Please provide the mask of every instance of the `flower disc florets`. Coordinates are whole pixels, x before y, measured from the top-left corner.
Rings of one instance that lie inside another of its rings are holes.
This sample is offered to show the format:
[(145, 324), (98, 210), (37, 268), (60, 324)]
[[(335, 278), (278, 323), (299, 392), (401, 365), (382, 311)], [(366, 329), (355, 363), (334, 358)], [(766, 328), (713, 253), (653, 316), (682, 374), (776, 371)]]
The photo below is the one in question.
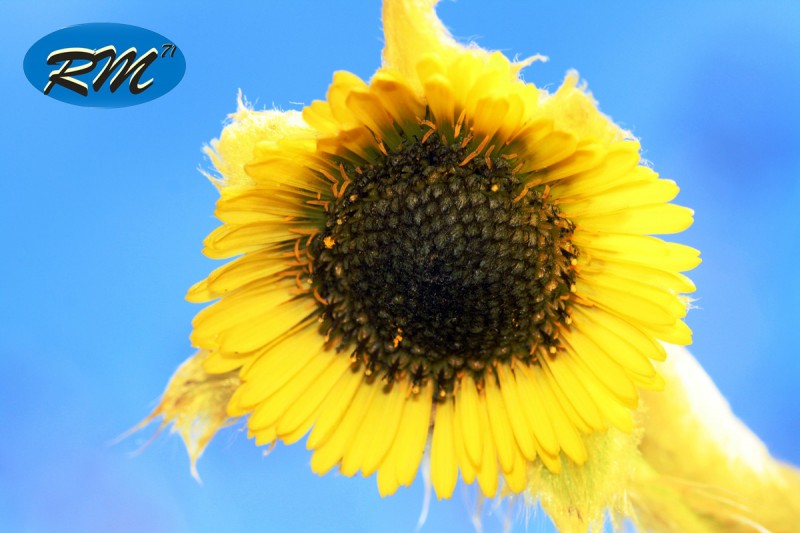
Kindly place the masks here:
[(513, 357), (527, 363), (534, 361), (540, 349), (555, 353), (559, 328), (569, 324), (569, 296), (575, 277), (572, 265), (577, 252), (570, 242), (573, 226), (542, 191), (524, 188), (512, 171), (513, 162), (502, 158), (468, 158), (469, 150), (431, 134), (424, 142), (408, 138), (395, 150), (368, 167), (345, 170), (351, 182), (331, 210), (325, 228), (312, 242), (313, 284), (325, 302), (323, 331), (337, 342), (339, 351), (352, 350), (354, 363), (365, 365), (366, 374), (380, 373), (389, 383), (409, 373), (417, 385), (435, 379), (437, 396), (445, 398), (465, 371), (481, 382), (486, 368), (498, 361), (509, 361)]

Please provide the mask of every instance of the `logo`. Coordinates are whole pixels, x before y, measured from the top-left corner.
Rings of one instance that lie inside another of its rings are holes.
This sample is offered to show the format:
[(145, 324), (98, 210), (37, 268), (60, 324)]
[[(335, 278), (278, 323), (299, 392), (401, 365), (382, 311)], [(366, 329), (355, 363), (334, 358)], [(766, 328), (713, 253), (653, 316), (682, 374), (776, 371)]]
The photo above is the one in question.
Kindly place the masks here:
[(182, 80), (186, 67), (185, 58), (177, 45), (160, 34), (135, 26), (113, 23), (89, 23), (64, 28), (49, 34), (37, 41), (28, 51), (24, 59), (23, 68), (28, 81), (43, 94), (64, 102), (80, 106), (113, 108), (137, 105), (162, 96), (174, 88)]

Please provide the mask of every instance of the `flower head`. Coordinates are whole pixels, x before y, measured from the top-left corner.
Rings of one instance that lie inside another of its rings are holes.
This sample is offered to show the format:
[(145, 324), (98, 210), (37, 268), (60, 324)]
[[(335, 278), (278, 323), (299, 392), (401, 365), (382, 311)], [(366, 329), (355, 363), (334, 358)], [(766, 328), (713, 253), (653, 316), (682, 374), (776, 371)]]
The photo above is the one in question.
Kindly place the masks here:
[(679, 189), (640, 162), (639, 144), (598, 111), (573, 74), (553, 96), (518, 78), (524, 63), (513, 63), (501, 54), (458, 45), (443, 31), (430, 2), (387, 2), (385, 64), (368, 83), (347, 72), (336, 72), (325, 101), (315, 101), (300, 113), (245, 112), (226, 130), (211, 156), (221, 174), (216, 214), (224, 224), (205, 240), (205, 253), (214, 258), (238, 257), (189, 290), (190, 301), (218, 300), (197, 315), (191, 342), (209, 354), (204, 366), (208, 373), (238, 372), (241, 382), (227, 405), (230, 417), (248, 416), (247, 426), (258, 444), (297, 441), (307, 433), (313, 469), (321, 474), (337, 466), (345, 475), (378, 473), (380, 492), (388, 495), (415, 478), (430, 432), (433, 483), (439, 497), (450, 497), (459, 471), (467, 484), (477, 479), (485, 496), (495, 496), (500, 480), (513, 493), (526, 488), (526, 465), (539, 462), (557, 474), (565, 463), (582, 465), (587, 459), (585, 436), (614, 427), (630, 433), (639, 387), (658, 388), (662, 383), (651, 362), (665, 357), (658, 340), (687, 344), (691, 335), (682, 321), (687, 303), (680, 295), (694, 287), (680, 272), (698, 264), (696, 251), (648, 235), (681, 231), (691, 223), (691, 211), (668, 203)]
[(189, 290), (191, 302), (216, 301), (197, 314), (191, 340), (202, 351), (204, 375), (239, 376), (226, 401), (230, 418), (246, 417), (249, 432), (259, 445), (296, 442), (306, 435), (314, 472), (376, 473), (381, 495), (413, 482), (428, 444), (433, 487), (440, 498), (450, 497), (460, 475), (467, 484), (476, 481), (486, 497), (550, 486), (552, 501), (571, 502), (577, 473), (602, 472), (590, 478), (592, 520), (615, 500), (629, 471), (609, 486), (614, 457), (636, 450), (641, 433), (633, 430), (641, 389), (660, 390), (665, 385), (653, 362), (665, 359), (664, 343), (689, 344), (692, 335), (683, 321), (693, 283), (681, 273), (699, 264), (698, 251), (651, 236), (680, 232), (692, 224), (692, 211), (670, 203), (679, 188), (642, 163), (638, 142), (601, 113), (573, 73), (553, 95), (521, 80), (519, 71), (537, 58), (514, 63), (501, 54), (457, 44), (440, 24), (430, 0), (386, 1), (384, 64), (368, 82), (348, 72), (335, 73), (325, 101), (315, 101), (300, 112), (253, 112), (242, 105), (209, 153), (220, 175), (216, 216), (224, 223), (205, 240), (205, 254), (217, 259), (235, 258)]

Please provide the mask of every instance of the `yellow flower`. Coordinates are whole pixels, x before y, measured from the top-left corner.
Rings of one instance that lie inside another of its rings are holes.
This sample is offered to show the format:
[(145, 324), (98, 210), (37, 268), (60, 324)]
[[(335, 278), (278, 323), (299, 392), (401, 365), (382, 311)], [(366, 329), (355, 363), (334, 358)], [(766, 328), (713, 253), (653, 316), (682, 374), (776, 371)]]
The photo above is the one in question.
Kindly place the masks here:
[[(630, 433), (639, 387), (661, 386), (651, 362), (665, 356), (656, 339), (688, 344), (691, 335), (682, 321), (687, 305), (677, 294), (693, 290), (691, 282), (677, 272), (697, 265), (696, 251), (645, 235), (681, 231), (691, 223), (691, 211), (667, 203), (679, 189), (640, 163), (639, 145), (600, 113), (572, 76), (552, 97), (519, 80), (520, 67), (498, 53), (462, 48), (432, 30), (438, 23), (427, 6), (389, 2), (386, 6), (386, 65), (367, 83), (347, 72), (336, 72), (326, 101), (315, 101), (299, 115), (274, 113), (262, 116), (263, 128), (248, 143), (239, 138), (251, 126), (235, 123), (217, 146), (215, 161), (223, 177), (216, 215), (225, 223), (206, 239), (206, 254), (214, 258), (241, 256), (189, 290), (191, 301), (217, 300), (194, 319), (193, 344), (211, 353), (204, 366), (209, 373), (238, 371), (242, 382), (227, 405), (231, 417), (248, 416), (248, 428), (258, 444), (295, 441), (307, 434), (314, 472), (323, 473), (337, 466), (345, 475), (377, 473), (380, 492), (388, 495), (415, 478), (432, 424), (431, 457), (433, 483), (439, 497), (450, 497), (459, 471), (467, 484), (477, 479), (485, 496), (495, 496), (500, 477), (513, 493), (525, 489), (527, 463), (542, 461), (552, 473), (560, 471), (564, 459), (581, 465), (588, 458), (583, 436), (615, 426)], [(226, 146), (232, 142), (239, 148), (254, 145), (243, 172), (227, 171)], [(416, 23), (424, 14), (431, 28)]]
[(205, 240), (205, 254), (218, 260), (238, 256), (189, 290), (190, 302), (216, 301), (196, 315), (191, 341), (201, 352), (173, 379), (156, 413), (175, 425), (188, 443), (193, 464), (217, 429), (229, 418), (247, 417), (249, 433), (259, 445), (307, 439), (312, 469), (321, 474), (336, 468), (346, 476), (376, 474), (382, 496), (412, 483), (428, 446), (432, 483), (439, 498), (450, 498), (460, 475), (467, 484), (477, 481), (484, 496), (524, 492), (541, 503), (564, 530), (587, 528), (609, 509), (619, 518), (635, 509), (628, 496), (650, 466), (639, 454), (645, 412), (639, 409), (641, 390), (661, 390), (666, 383), (654, 364), (667, 356), (661, 341), (685, 346), (692, 334), (683, 321), (694, 284), (681, 273), (699, 264), (698, 251), (651, 236), (680, 232), (692, 224), (691, 210), (671, 204), (679, 189), (641, 162), (638, 142), (601, 113), (573, 73), (553, 95), (520, 80), (519, 71), (537, 58), (515, 63), (503, 55), (457, 44), (440, 24), (431, 0), (386, 0), (384, 64), (367, 83), (347, 71), (335, 73), (325, 101), (316, 101), (299, 112), (253, 111), (242, 105), (209, 152), (220, 177), (212, 178), (221, 191), (215, 215), (224, 223)]
[(241, 382), (227, 405), (230, 417), (248, 416), (247, 425), (257, 444), (297, 441), (307, 433), (314, 472), (323, 473), (337, 466), (345, 475), (377, 473), (380, 492), (388, 495), (415, 478), (430, 432), (432, 480), (439, 497), (450, 497), (459, 472), (468, 484), (477, 479), (485, 496), (495, 496), (501, 477), (510, 491), (521, 492), (526, 486), (526, 464), (540, 462), (556, 474), (565, 462), (581, 464), (588, 459), (584, 436), (613, 427), (631, 432), (639, 387), (657, 388), (663, 385), (651, 362), (665, 357), (658, 340), (689, 344), (690, 332), (681, 320), (688, 307), (679, 294), (695, 288), (680, 272), (698, 264), (697, 251), (647, 235), (682, 231), (692, 223), (691, 211), (668, 203), (679, 189), (640, 163), (639, 144), (600, 113), (572, 74), (553, 96), (518, 78), (524, 63), (511, 63), (504, 55), (459, 46), (444, 32), (429, 2), (387, 2), (385, 64), (368, 83), (347, 72), (336, 72), (326, 101), (316, 101), (299, 113), (253, 113), (242, 108), (210, 154), (221, 175), (216, 215), (224, 223), (205, 240), (205, 254), (213, 258), (238, 257), (189, 290), (189, 301), (217, 301), (196, 315), (191, 341), (209, 354), (203, 368), (211, 374), (237, 371)]

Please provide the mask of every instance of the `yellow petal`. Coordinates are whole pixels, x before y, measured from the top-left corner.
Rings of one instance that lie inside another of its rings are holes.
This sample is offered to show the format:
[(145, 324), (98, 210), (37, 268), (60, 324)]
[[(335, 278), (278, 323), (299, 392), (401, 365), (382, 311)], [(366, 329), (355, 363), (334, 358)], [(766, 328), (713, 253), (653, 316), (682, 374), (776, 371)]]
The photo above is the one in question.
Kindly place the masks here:
[(405, 133), (407, 137), (412, 137), (416, 134), (420, 137), (420, 129), (417, 119), (425, 116), (425, 104), (411, 89), (404, 81), (397, 79), (393, 74), (382, 69), (378, 71), (371, 81), (371, 88), (380, 100), (383, 107), (391, 114), (394, 121)]
[(513, 493), (519, 493), (525, 490), (527, 481), (527, 472), (528, 464), (518, 447), (515, 446), (513, 456), (512, 467), (509, 471), (504, 471), (503, 475), (506, 483), (506, 487)]
[(286, 230), (286, 226), (273, 222), (265, 222), (261, 221), (242, 224), (227, 224), (219, 227), (210, 233), (204, 241), (204, 254), (213, 259), (224, 259), (234, 256), (263, 249), (293, 242), (296, 237)]
[(638, 323), (668, 326), (685, 313), (685, 307), (675, 295), (631, 281), (629, 287), (607, 276), (595, 276), (587, 275), (579, 278), (576, 283), (577, 292), (599, 305), (612, 311), (619, 316), (632, 320)]
[[(606, 155), (602, 163), (594, 167), (590, 166), (591, 160), (586, 161), (585, 169), (571, 175), (566, 173), (560, 164), (546, 170), (544, 182), (552, 182), (554, 178), (561, 180), (553, 182), (551, 190), (553, 196), (561, 202), (574, 201), (589, 197), (624, 183), (631, 179), (631, 175), (646, 167), (638, 166), (640, 159), (639, 150), (640, 146), (638, 142), (628, 140), (624, 140), (605, 146)], [(571, 161), (567, 159), (563, 162), (567, 164)], [(555, 172), (555, 176), (551, 176), (551, 170)], [(603, 152), (595, 152), (596, 156)]]
[(516, 445), (509, 420), (506, 406), (503, 402), (502, 395), (493, 376), (489, 375), (485, 379), (485, 400), (488, 410), (491, 433), (501, 466), (504, 471), (509, 472), (513, 468), (514, 450)]
[(453, 428), (455, 455), (456, 460), (463, 479), (466, 484), (471, 484), (476, 478), (477, 470), (466, 451), (464, 434), (461, 425), (462, 422), (460, 417), (456, 415), (453, 421)]
[[(553, 165), (551, 165), (543, 171), (542, 183), (549, 183), (566, 178), (584, 173), (599, 166), (604, 160), (607, 153), (607, 149), (601, 146), (592, 144), (585, 146), (581, 146), (568, 157)], [(535, 150), (535, 144), (530, 147)], [(566, 211), (563, 206), (561, 211)]]
[(587, 460), (587, 455), (583, 440), (560, 406), (553, 393), (552, 393), (550, 381), (543, 372), (533, 371), (532, 375), (536, 377), (537, 388), (539, 392), (550, 419), (560, 447), (568, 457), (580, 465)]
[(568, 344), (567, 356), (582, 361), (592, 372), (613, 394), (629, 407), (634, 408), (638, 405), (638, 392), (623, 367), (616, 363), (602, 348), (594, 342), (592, 338), (576, 326), (563, 336), (563, 340)]
[(580, 219), (579, 226), (587, 231), (630, 234), (669, 234), (681, 232), (691, 226), (693, 219), (693, 211), (688, 208), (671, 204), (656, 204), (634, 207), (628, 209), (614, 211), (597, 215), (585, 216)]
[(404, 421), (399, 429), (392, 449), (395, 454), (396, 474), (398, 481), (401, 485), (408, 486), (412, 483), (419, 467), (424, 450), (430, 425), (433, 385), (432, 381), (422, 387), (419, 393), (411, 396), (406, 400)]
[(187, 293), (186, 298), (189, 302), (200, 303), (217, 298), (250, 283), (264, 278), (268, 278), (281, 271), (286, 269), (286, 265), (283, 261), (277, 260), (272, 253), (257, 253), (244, 256), (213, 271), (207, 279), (194, 285)]
[(649, 377), (655, 375), (655, 370), (649, 358), (659, 360), (663, 359), (664, 348), (653, 339), (643, 334), (633, 326), (619, 327), (619, 323), (630, 324), (598, 309), (586, 309), (582, 307), (576, 306), (574, 313), (580, 315), (582, 320), (586, 320), (590, 323), (577, 322), (575, 328), (580, 329), (606, 354), (627, 371)]
[[(604, 429), (604, 424), (599, 411), (591, 398), (586, 392), (583, 386), (572, 373), (567, 366), (561, 363), (563, 356), (559, 356), (552, 360), (542, 357), (542, 366), (547, 368), (553, 377), (553, 391), (559, 403), (572, 422), (579, 428), (581, 420), (587, 431), (592, 429), (596, 430)], [(564, 392), (562, 396), (558, 391)], [(580, 420), (575, 420), (576, 415)], [(575, 415), (570, 415), (574, 411)]]
[(464, 52), (464, 48), (455, 42), (435, 13), (436, 0), (386, 0), (383, 5), (383, 19), (385, 42), (383, 53), (384, 65), (397, 70), (411, 80), (418, 92), (420, 88), (415, 65), (427, 54), (439, 56), (448, 62)]
[(455, 111), (453, 94), (451, 85), (449, 80), (443, 76), (437, 74), (424, 81), (424, 88), (428, 105), (440, 132), (446, 135), (448, 139), (452, 139), (454, 131), (455, 117)]
[(379, 384), (373, 383), (370, 387), (375, 389), (358, 429), (354, 431), (348, 444), (343, 453), (341, 467), (341, 473), (349, 477), (354, 475), (361, 467), (373, 441), (379, 432), (378, 428), (384, 429), (381, 424), (386, 415), (387, 406), (390, 396), (384, 392)]
[(434, 488), (439, 499), (449, 499), (456, 485), (458, 474), (454, 441), (453, 417), (454, 413), (453, 402), (451, 398), (447, 398), (444, 402), (437, 404), (431, 447), (431, 475)]
[(334, 73), (333, 80), (328, 90), (327, 99), (333, 116), (338, 123), (344, 126), (349, 126), (357, 124), (357, 118), (347, 104), (347, 99), (353, 90), (367, 91), (367, 87), (366, 83), (354, 74), (346, 71), (338, 71)]
[(384, 108), (378, 96), (371, 91), (363, 90), (354, 90), (347, 96), (346, 104), (356, 118), (358, 120), (365, 125), (377, 136), (383, 140), (387, 141), (390, 147), (395, 147), (400, 143), (401, 138), (397, 133), (394, 127), (394, 120)]
[(479, 417), (480, 431), (486, 438), (483, 439), (483, 453), (479, 469), (477, 473), (477, 479), (483, 495), (488, 498), (493, 498), (497, 491), (499, 477), (497, 453), (493, 441), (489, 419), (487, 403), (484, 396), (479, 399)]
[(687, 276), (671, 270), (665, 270), (647, 265), (639, 265), (623, 261), (599, 259), (588, 254), (586, 257), (582, 256), (577, 260), (582, 273), (590, 273), (594, 274), (607, 273), (618, 279), (634, 279), (641, 283), (669, 290), (675, 293), (692, 293), (696, 288), (694, 284)]
[(362, 383), (362, 374), (346, 371), (337, 382), (321, 408), (318, 419), (307, 441), (307, 449), (315, 449), (328, 440), (346, 412), (350, 408), (354, 397)]
[(679, 192), (677, 185), (672, 180), (656, 179), (649, 179), (624, 183), (610, 190), (595, 194), (583, 200), (560, 204), (561, 212), (579, 224), (583, 217), (615, 212), (645, 205), (671, 201)]
[(288, 444), (286, 436), (295, 432), (309, 420), (322, 404), (324, 399), (328, 396), (335, 385), (342, 377), (344, 373), (349, 371), (350, 365), (348, 358), (335, 354), (319, 354), (319, 358), (326, 357), (332, 359), (331, 365), (310, 385), (299, 400), (288, 407), (277, 425), (277, 434)]
[(369, 476), (379, 467), (388, 453), (396, 437), (400, 424), (404, 422), (403, 418), (406, 401), (404, 388), (398, 384), (394, 384), (390, 391), (383, 393), (388, 397), (382, 415), (377, 424), (380, 430), (374, 432), (374, 437), (365, 455), (361, 468), (364, 476)]
[(692, 343), (692, 330), (681, 320), (675, 320), (672, 324), (666, 325), (660, 325), (652, 323), (645, 323), (639, 322), (638, 325), (642, 329), (650, 333), (657, 338), (662, 341), (672, 344), (684, 346)]
[(630, 433), (633, 429), (632, 409), (622, 404), (618, 397), (613, 394), (606, 385), (595, 376), (587, 366), (584, 359), (576, 357), (570, 357), (562, 363), (569, 367), (586, 389), (605, 418), (616, 427), (625, 432)]
[(241, 406), (252, 407), (269, 397), (287, 384), (306, 378), (308, 373), (307, 369), (313, 363), (316, 367), (323, 363), (328, 366), (332, 361), (332, 357), (321, 353), (323, 349), (322, 340), (314, 328), (308, 328), (304, 331), (288, 336), (273, 348), (259, 356), (242, 371), (240, 376), (243, 381), (243, 392), (239, 399)]
[(615, 261), (649, 266), (653, 268), (667, 269), (671, 271), (685, 271), (690, 270), (700, 264), (699, 251), (684, 245), (669, 243), (654, 237), (638, 235), (591, 233), (583, 232), (576, 228), (573, 238), (574, 243), (583, 251), (592, 255)]
[(534, 440), (534, 432), (528, 422), (527, 409), (523, 408), (523, 402), (520, 396), (519, 389), (513, 372), (503, 365), (498, 365), (497, 370), (500, 392), (509, 417), (509, 422), (519, 448), (526, 459), (532, 462), (536, 457), (536, 444)]
[(252, 179), (245, 173), (244, 166), (252, 160), (256, 144), (265, 140), (275, 140), (290, 134), (308, 130), (299, 112), (295, 111), (280, 112), (272, 110), (255, 112), (247, 106), (240, 94), (237, 111), (230, 116), (232, 122), (224, 128), (219, 140), (214, 140), (205, 151), (223, 178), (215, 180), (216, 184), (222, 186), (252, 183)]
[(326, 473), (337, 464), (352, 446), (354, 440), (361, 427), (365, 416), (369, 409), (378, 387), (361, 382), (351, 403), (342, 416), (341, 421), (333, 430), (329, 438), (314, 451), (311, 461), (312, 471), (320, 475)]
[(455, 415), (459, 421), (459, 427), (461, 431), (465, 449), (470, 460), (476, 467), (480, 466), (483, 454), (484, 436), (480, 429), (479, 400), (476, 385), (471, 375), (467, 374), (461, 381), (461, 385), (456, 396)]
[[(400, 485), (409, 486), (413, 481), (419, 467), (424, 450), (430, 425), (433, 388), (432, 381), (422, 387), (418, 394), (412, 394), (407, 398), (404, 408), (403, 422), (399, 427), (391, 448), (385, 459), (379, 468), (377, 481), (380, 494), (384, 496), (394, 493)], [(403, 390), (411, 385), (403, 382)]]
[[(216, 344), (220, 350), (231, 354), (250, 352), (262, 347), (266, 347), (280, 339), (289, 332), (295, 331), (299, 328), (314, 329), (308, 325), (316, 310), (312, 302), (303, 299), (299, 299), (286, 302), (270, 310), (270, 314), (255, 315), (249, 319), (238, 322), (220, 332)], [(313, 348), (319, 342), (319, 334), (315, 340), (313, 336), (303, 337), (308, 339), (308, 346)]]
[(333, 362), (333, 358), (325, 354), (315, 353), (305, 361), (299, 371), (288, 378), (280, 379), (279, 377), (263, 376), (254, 377), (251, 381), (245, 381), (241, 388), (242, 392), (238, 404), (247, 408), (256, 405), (248, 421), (248, 425), (252, 430), (276, 425), (291, 406), (297, 403), (307, 401), (305, 394), (310, 386), (318, 379)]
[[(227, 187), (221, 191), (221, 196), (216, 205), (215, 214), (221, 221), (227, 224), (270, 223), (277, 226), (283, 223), (284, 231), (300, 226), (310, 230), (314, 225), (324, 221), (324, 215), (314, 208), (310, 208), (306, 201), (315, 199), (318, 193), (327, 191), (327, 184), (318, 179), (316, 175), (299, 166), (293, 160), (292, 166), (288, 171), (294, 176), (301, 174), (305, 177), (302, 185), (312, 189), (308, 191), (289, 187), (282, 175), (279, 184), (259, 184), (243, 186)], [(274, 162), (287, 163), (286, 154), (280, 154), (280, 156), (270, 156)], [(274, 172), (276, 165), (272, 164), (269, 169)], [(263, 159), (256, 165), (267, 164)], [(278, 233), (279, 229), (273, 229), (270, 233)], [(264, 228), (271, 228), (270, 224), (265, 224)], [(293, 217), (289, 221), (286, 217)], [(275, 185), (283, 188), (277, 189)]]
[(528, 425), (532, 430), (540, 447), (552, 455), (557, 455), (560, 449), (554, 425), (556, 423), (552, 418), (556, 413), (551, 413), (544, 399), (544, 393), (537, 378), (541, 371), (536, 368), (518, 364), (515, 368), (515, 374), (523, 410), (527, 417)]

